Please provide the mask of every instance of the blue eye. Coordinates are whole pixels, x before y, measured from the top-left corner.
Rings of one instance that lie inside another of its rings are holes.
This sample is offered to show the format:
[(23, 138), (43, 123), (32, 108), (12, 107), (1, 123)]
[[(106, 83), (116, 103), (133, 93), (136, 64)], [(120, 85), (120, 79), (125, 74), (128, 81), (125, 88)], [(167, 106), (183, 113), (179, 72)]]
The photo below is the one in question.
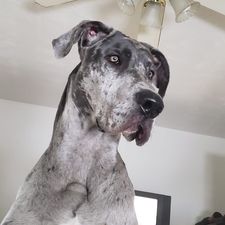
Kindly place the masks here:
[(119, 57), (115, 55), (111, 55), (109, 58), (109, 60), (111, 63), (118, 64), (120, 63)]

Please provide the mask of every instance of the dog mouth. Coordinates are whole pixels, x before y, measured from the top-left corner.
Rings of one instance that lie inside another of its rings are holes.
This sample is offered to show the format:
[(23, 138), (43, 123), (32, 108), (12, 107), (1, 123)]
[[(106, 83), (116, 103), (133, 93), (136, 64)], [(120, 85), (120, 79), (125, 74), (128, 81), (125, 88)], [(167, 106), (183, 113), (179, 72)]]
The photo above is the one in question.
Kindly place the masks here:
[(135, 141), (138, 146), (141, 146), (146, 143), (149, 139), (153, 123), (154, 120), (152, 119), (143, 119), (143, 120), (136, 122), (132, 123), (129, 127), (124, 130), (123, 131), (122, 133), (124, 137), (125, 137), (127, 141), (131, 141), (135, 140)]

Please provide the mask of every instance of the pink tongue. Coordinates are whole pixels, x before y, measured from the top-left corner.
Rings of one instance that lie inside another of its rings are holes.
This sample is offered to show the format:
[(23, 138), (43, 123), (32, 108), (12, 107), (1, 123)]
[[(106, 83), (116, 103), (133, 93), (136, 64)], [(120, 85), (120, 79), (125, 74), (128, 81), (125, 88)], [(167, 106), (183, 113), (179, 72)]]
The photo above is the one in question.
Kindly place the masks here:
[(123, 136), (128, 140), (126, 141), (131, 141), (135, 139), (137, 145), (140, 146), (141, 146), (147, 142), (150, 136), (150, 132), (152, 127), (153, 121), (154, 120), (148, 119), (144, 120), (142, 120), (142, 121), (138, 123), (133, 125), (127, 129), (122, 132)]

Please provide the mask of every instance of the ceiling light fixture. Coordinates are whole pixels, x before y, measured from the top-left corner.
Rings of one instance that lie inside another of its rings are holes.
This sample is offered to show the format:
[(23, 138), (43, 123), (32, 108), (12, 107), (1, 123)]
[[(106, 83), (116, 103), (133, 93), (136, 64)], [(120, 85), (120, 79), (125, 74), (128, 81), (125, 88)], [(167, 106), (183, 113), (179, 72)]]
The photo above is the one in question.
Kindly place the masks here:
[(140, 27), (138, 39), (149, 43), (155, 47), (158, 47), (160, 39), (163, 22), (164, 14), (165, 10), (166, 2), (165, 0), (146, 0), (143, 8), (142, 15), (140, 23)]
[(119, 7), (125, 14), (130, 15), (134, 14), (135, 11), (139, 2), (143, 0), (117, 0), (118, 5)]
[(142, 13), (141, 22), (140, 22), (142, 26), (149, 26), (153, 27), (160, 28), (162, 27), (163, 19), (165, 10), (166, 2), (165, 0), (148, 0), (144, 3), (144, 7)]
[(186, 20), (195, 14), (196, 14), (197, 11), (200, 5), (200, 3), (192, 0), (170, 0), (170, 2), (175, 12), (176, 16), (176, 22), (182, 22)]

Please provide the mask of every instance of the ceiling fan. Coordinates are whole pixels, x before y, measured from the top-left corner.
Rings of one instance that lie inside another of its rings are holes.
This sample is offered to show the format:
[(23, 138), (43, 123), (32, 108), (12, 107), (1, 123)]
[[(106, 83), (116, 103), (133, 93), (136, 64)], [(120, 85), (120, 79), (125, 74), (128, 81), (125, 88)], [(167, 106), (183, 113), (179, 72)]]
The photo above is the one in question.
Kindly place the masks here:
[(75, 0), (36, 0), (34, 1), (44, 7), (49, 7), (57, 5), (66, 3), (74, 1)]
[[(192, 0), (169, 0), (176, 13), (176, 22), (181, 22), (194, 14), (200, 4), (199, 2), (196, 2)], [(117, 0), (118, 5), (119, 7), (125, 14), (130, 15), (134, 14), (136, 8), (139, 3), (143, 4), (144, 9), (151, 8), (156, 8), (161, 6), (165, 7), (166, 3), (166, 0)], [(75, 0), (36, 0), (34, 1), (44, 7), (49, 7), (74, 1)]]
[[(203, 6), (199, 2), (192, 0), (115, 0), (122, 12), (128, 15), (132, 16), (136, 11), (139, 6), (141, 6), (141, 12), (140, 28), (138, 38), (142, 41), (151, 41), (152, 46), (158, 47), (160, 39), (162, 26), (163, 22), (165, 9), (167, 2), (169, 2), (174, 10), (176, 16), (175, 21), (178, 23), (182, 22), (186, 20), (197, 13), (200, 7), (204, 9), (204, 8), (210, 10), (211, 17), (212, 19), (212, 15), (218, 17), (218, 13)], [(33, 0), (37, 3), (44, 7), (49, 7), (70, 2), (75, 0)], [(211, 18), (208, 16), (204, 15), (202, 19), (206, 20)]]

